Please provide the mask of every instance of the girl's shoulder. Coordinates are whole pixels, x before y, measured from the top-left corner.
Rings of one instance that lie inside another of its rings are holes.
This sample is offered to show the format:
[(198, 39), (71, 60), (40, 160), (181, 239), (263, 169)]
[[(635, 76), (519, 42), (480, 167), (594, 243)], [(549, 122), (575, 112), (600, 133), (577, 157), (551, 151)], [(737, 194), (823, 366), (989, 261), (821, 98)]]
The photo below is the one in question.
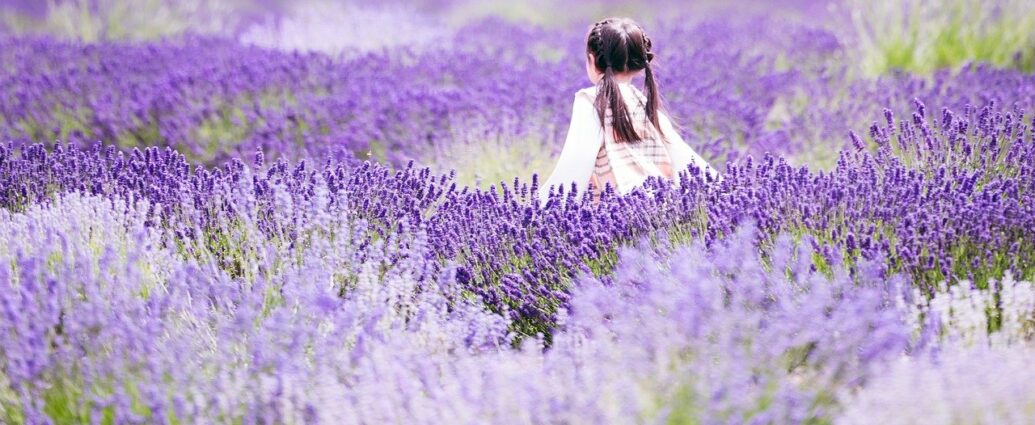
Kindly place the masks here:
[(595, 100), (597, 95), (597, 86), (591, 86), (577, 91), (575, 94), (575, 98), (577, 99), (581, 97), (585, 98), (591, 101)]

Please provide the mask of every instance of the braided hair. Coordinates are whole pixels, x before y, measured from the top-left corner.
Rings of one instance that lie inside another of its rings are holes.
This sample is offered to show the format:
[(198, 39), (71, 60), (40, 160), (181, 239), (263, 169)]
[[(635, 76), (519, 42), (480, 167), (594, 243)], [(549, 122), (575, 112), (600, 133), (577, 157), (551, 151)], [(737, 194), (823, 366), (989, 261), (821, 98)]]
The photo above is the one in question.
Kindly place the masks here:
[(587, 37), (587, 54), (593, 54), (594, 65), (603, 75), (598, 88), (598, 94), (594, 104), (603, 124), (607, 109), (611, 109), (612, 115), (615, 142), (632, 142), (642, 140), (641, 135), (637, 134), (630, 115), (615, 79), (615, 74), (645, 70), (646, 109), (647, 117), (661, 135), (659, 115), (660, 96), (650, 64), (654, 57), (651, 40), (637, 23), (627, 18), (609, 18), (595, 23), (591, 28)]

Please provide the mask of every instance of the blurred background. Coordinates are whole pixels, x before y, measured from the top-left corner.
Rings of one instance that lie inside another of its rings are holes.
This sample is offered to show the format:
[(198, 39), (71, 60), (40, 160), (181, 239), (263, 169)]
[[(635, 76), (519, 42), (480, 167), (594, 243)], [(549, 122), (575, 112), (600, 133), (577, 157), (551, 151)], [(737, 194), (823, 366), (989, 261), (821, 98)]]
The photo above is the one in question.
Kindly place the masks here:
[(416, 0), (361, 1), (337, 0), (216, 0), (6, 0), (0, 7), (5, 32), (19, 34), (46, 34), (89, 41), (110, 40), (149, 40), (191, 32), (234, 37), (280, 48), (293, 48), (334, 52), (351, 49), (417, 43), (437, 34), (441, 35), (471, 22), (488, 17), (498, 17), (511, 22), (559, 28), (572, 25), (581, 26), (607, 16), (629, 16), (645, 22), (651, 22), (675, 15), (682, 19), (720, 15), (731, 18), (756, 14), (778, 15), (792, 19), (814, 19), (835, 10), (840, 4), (830, 1), (789, 0), (775, 3), (763, 0), (715, 1), (583, 1), (531, 0), (522, 2), (459, 0), (454, 1)]

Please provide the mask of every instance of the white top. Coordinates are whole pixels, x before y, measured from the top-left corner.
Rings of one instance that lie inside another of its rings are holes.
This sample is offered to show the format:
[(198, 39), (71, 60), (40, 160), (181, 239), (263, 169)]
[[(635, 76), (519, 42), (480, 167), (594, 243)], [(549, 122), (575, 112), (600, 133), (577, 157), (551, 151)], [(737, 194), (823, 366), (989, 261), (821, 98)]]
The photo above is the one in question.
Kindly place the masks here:
[[(540, 187), (538, 196), (542, 202), (546, 201), (551, 187), (562, 186), (568, 191), (573, 182), (580, 193), (584, 191), (593, 174), (597, 158), (605, 139), (604, 130), (600, 122), (599, 116), (593, 104), (596, 97), (596, 87), (590, 87), (578, 91), (573, 102), (572, 116), (566, 139), (556, 166), (550, 176)], [(686, 143), (675, 129), (666, 114), (661, 113), (659, 117), (660, 129), (667, 138), (666, 144), (672, 167), (676, 174), (685, 170), (692, 164), (718, 178), (718, 173)], [(642, 107), (637, 100), (642, 97), (642, 93), (629, 83), (619, 83), (623, 98), (629, 107)], [(634, 187), (619, 187), (615, 189), (622, 195), (631, 191)], [(679, 178), (672, 178), (675, 183)]]

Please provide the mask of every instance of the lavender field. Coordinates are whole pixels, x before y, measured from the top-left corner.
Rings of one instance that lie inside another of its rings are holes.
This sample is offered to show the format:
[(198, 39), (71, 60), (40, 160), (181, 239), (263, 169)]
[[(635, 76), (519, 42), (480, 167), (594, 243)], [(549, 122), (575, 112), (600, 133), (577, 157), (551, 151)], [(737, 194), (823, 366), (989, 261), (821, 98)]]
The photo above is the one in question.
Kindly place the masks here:
[[(0, 424), (159, 423), (326, 424), (1033, 424), (1035, 419), (1035, 2), (1024, 0), (563, 1), (493, 2), (466, 0), (319, 1), (253, 0), (6, 0), (0, 3)], [(654, 41), (660, 89), (684, 139), (721, 173), (718, 179), (691, 166), (674, 183), (653, 179), (627, 196), (608, 191), (600, 198), (556, 187), (545, 202), (535, 196), (565, 141), (575, 92), (590, 85), (583, 70), (587, 27), (611, 14), (638, 19)]]

